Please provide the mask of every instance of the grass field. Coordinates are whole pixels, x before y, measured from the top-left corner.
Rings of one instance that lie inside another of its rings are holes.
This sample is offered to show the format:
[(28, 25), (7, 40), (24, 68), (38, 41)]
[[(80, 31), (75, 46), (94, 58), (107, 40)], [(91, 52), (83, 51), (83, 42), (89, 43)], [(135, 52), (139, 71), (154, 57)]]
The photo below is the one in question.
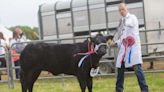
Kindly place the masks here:
[[(75, 78), (67, 78), (63, 80), (65, 81), (64, 86), (62, 85), (61, 80), (62, 79), (54, 79), (38, 80), (35, 84), (34, 88), (34, 92), (80, 92), (79, 84)], [(94, 78), (93, 92), (114, 92), (115, 86), (115, 78), (111, 76), (107, 76), (103, 77), (100, 77)], [(149, 86), (150, 92), (164, 92), (164, 73), (149, 73), (145, 74), (147, 81), (147, 82)], [(130, 75), (126, 75), (125, 82), (125, 88), (124, 92), (140, 92), (138, 85), (137, 80), (134, 74)], [(17, 81), (14, 89), (9, 89), (7, 84), (5, 83), (1, 83), (0, 86), (0, 92), (21, 92), (20, 83)]]

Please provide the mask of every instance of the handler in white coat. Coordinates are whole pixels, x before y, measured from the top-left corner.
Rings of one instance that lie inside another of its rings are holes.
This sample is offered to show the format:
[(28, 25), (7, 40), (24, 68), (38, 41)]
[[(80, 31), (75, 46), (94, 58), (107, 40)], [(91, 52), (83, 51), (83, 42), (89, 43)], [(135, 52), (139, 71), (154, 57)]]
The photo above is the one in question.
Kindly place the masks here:
[(116, 63), (116, 66), (118, 69), (117, 73), (118, 71), (116, 86), (116, 92), (123, 92), (124, 78), (124, 72), (125, 68), (132, 67), (133, 67), (136, 75), (138, 79), (139, 87), (140, 85), (141, 92), (148, 92), (148, 86), (147, 86), (143, 71), (142, 70), (141, 66), (142, 62), (141, 47), (140, 39), (139, 34), (139, 29), (138, 20), (135, 15), (129, 13), (128, 10), (128, 9), (125, 3), (121, 3), (120, 5), (119, 3), (119, 12), (122, 17), (120, 20), (120, 23), (118, 27), (119, 36), (118, 40), (113, 43), (112, 46), (116, 46), (120, 49), (118, 55)]

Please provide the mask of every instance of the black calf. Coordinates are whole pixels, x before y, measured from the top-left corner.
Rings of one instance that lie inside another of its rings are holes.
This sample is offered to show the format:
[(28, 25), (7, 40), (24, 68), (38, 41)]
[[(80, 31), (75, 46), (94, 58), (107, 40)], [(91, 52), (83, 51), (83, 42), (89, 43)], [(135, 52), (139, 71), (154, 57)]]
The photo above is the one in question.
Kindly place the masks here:
[[(34, 82), (36, 81), (38, 77), (42, 70), (45, 70), (52, 73), (52, 74), (57, 75), (62, 73), (76, 76), (79, 82), (81, 89), (82, 92), (85, 92), (86, 87), (88, 88), (89, 92), (92, 92), (92, 77), (90, 76), (90, 72), (91, 68), (97, 68), (99, 61), (104, 54), (106, 53), (106, 49), (107, 47), (105, 43), (107, 42), (106, 37), (105, 37), (100, 34), (95, 37), (91, 39), (91, 42), (87, 40), (82, 43), (68, 44), (64, 44), (44, 43), (35, 43), (27, 45), (21, 54), (20, 61), (21, 66), (21, 70), (20, 79), (22, 87), (22, 92), (27, 92), (27, 90), (30, 92), (32, 92)], [(83, 58), (84, 58), (83, 62), (80, 65), (79, 63), (82, 59)], [(85, 58), (83, 57), (86, 55), (89, 55)], [(82, 54), (83, 54), (85, 55), (81, 55)]]

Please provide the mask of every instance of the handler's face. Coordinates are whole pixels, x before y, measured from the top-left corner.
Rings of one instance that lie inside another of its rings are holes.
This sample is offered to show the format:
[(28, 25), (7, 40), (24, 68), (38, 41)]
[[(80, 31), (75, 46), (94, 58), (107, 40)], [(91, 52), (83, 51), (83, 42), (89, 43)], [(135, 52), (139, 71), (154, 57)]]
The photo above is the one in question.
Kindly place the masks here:
[(125, 17), (128, 12), (127, 6), (125, 4), (121, 3), (119, 6), (119, 12), (121, 16)]

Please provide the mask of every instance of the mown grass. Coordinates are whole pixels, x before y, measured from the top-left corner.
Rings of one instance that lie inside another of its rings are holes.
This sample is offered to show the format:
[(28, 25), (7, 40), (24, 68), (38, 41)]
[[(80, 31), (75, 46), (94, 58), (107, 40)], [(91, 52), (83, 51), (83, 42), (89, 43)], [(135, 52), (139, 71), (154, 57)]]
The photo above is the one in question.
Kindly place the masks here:
[[(65, 81), (64, 86), (62, 85), (61, 80), (62, 79), (54, 79), (38, 80), (35, 84), (34, 88), (34, 92), (80, 92), (80, 88), (78, 83), (76, 79), (77, 78), (67, 78), (63, 80)], [(93, 92), (114, 92), (115, 88), (115, 77), (111, 76), (107, 76), (103, 77), (100, 77), (94, 78)], [(148, 73), (144, 76), (146, 76), (147, 82), (149, 86), (150, 92), (164, 92), (164, 73)], [(136, 77), (133, 73), (132, 75), (126, 75), (125, 82), (125, 88), (124, 92), (140, 92), (140, 90), (137, 81)], [(5, 83), (1, 83), (0, 86), (0, 92), (21, 92), (20, 82), (15, 82), (15, 88), (13, 89), (9, 89), (7, 84)]]

